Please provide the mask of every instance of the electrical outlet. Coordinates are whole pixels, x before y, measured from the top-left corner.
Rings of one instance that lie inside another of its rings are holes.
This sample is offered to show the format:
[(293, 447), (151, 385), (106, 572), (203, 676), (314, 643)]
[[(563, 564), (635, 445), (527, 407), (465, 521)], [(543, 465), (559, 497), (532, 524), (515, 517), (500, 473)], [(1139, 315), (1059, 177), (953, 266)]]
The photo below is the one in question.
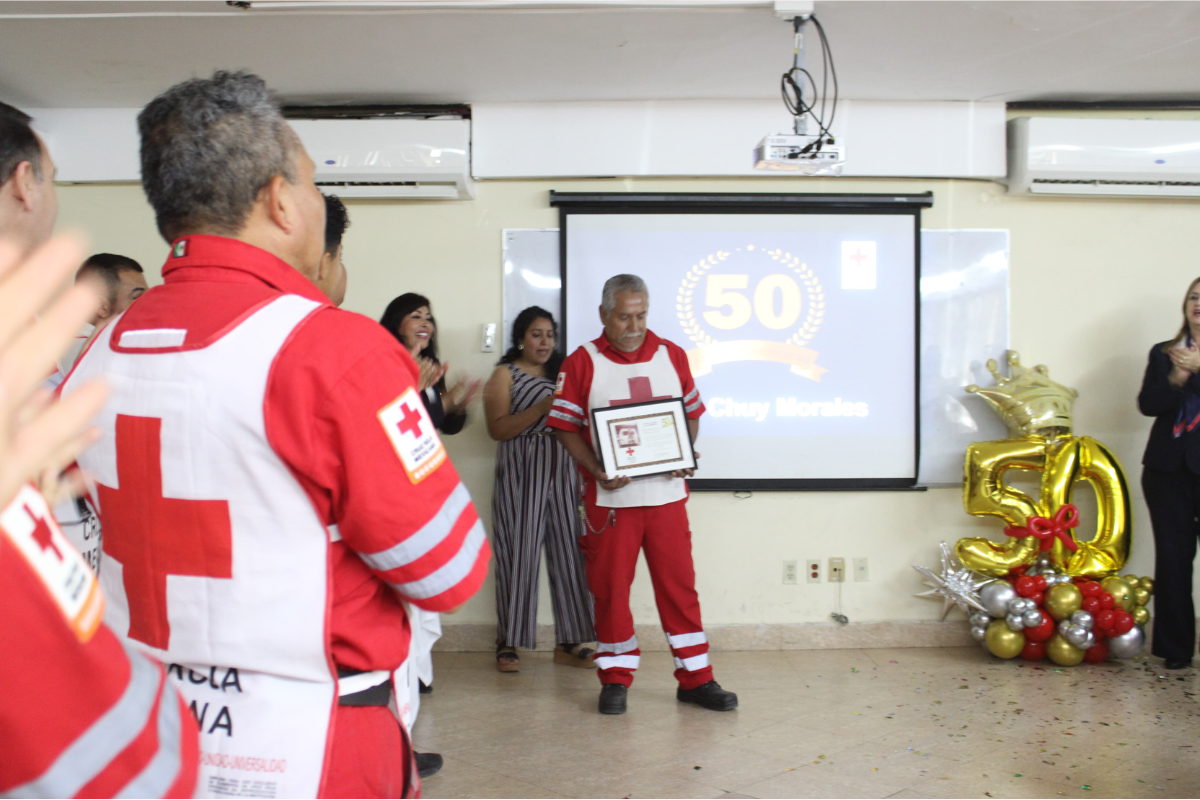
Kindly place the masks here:
[(484, 323), (482, 330), (481, 352), (490, 353), (495, 352), (496, 348), (497, 323)]
[(783, 563), (783, 584), (796, 585), (798, 581), (798, 564), (796, 560), (785, 560)]
[(821, 563), (820, 559), (811, 558), (806, 561), (806, 574), (807, 582), (812, 583), (821, 583)]
[(845, 559), (841, 557), (831, 557), (829, 560), (829, 576), (828, 580), (831, 582), (844, 582), (845, 578)]
[(868, 568), (868, 561), (867, 557), (861, 557), (853, 559), (854, 573), (854, 581), (868, 581), (869, 577)]

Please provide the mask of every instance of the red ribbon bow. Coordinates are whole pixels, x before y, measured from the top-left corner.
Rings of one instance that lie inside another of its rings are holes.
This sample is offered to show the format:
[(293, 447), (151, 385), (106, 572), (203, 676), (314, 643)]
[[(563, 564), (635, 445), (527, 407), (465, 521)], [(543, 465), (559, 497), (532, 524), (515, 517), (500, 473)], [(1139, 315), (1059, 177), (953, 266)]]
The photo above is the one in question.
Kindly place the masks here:
[(1078, 546), (1069, 533), (1069, 529), (1077, 527), (1079, 523), (1078, 508), (1071, 504), (1065, 504), (1060, 508), (1052, 519), (1041, 517), (1033, 517), (1029, 519), (1027, 527), (1012, 526), (1005, 529), (1006, 535), (1014, 537), (1032, 536), (1039, 540), (1041, 552), (1048, 552), (1052, 548), (1056, 537), (1069, 551), (1077, 552)]

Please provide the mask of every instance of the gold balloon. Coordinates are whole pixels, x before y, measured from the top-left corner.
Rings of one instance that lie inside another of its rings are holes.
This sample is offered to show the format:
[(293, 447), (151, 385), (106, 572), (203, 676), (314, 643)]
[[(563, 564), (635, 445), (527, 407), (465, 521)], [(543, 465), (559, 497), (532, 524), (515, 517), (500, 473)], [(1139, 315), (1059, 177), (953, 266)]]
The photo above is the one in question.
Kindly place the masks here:
[[(1069, 532), (1077, 548), (1073, 553), (1057, 538), (1048, 553), (1056, 568), (1072, 576), (1100, 578), (1118, 571), (1127, 562), (1131, 544), (1131, 513), (1129, 493), (1124, 473), (1113, 452), (1096, 440), (1072, 435), (1071, 408), (1076, 392), (1049, 379), (1046, 367), (1021, 368), (1016, 352), (1007, 355), (1011, 379), (998, 374), (994, 360), (987, 363), (998, 384), (990, 388), (966, 387), (989, 403), (1009, 428), (1012, 439), (972, 443), (965, 454), (963, 504), (968, 514), (997, 516), (1013, 527), (1027, 527), (1031, 517), (1053, 518), (1060, 508), (1070, 502), (1073, 485), (1082, 480), (1091, 484), (1097, 496), (1098, 514), (1094, 536), (1085, 543)], [(1000, 578), (1016, 567), (1034, 562), (1041, 553), (1039, 541), (1032, 536), (1006, 538), (1001, 543), (982, 537), (960, 539), (955, 550), (963, 564), (974, 571)], [(1037, 500), (1004, 484), (1005, 473), (1012, 468), (1043, 473)]]
[(1143, 605), (1139, 605), (1133, 610), (1132, 615), (1136, 623), (1140, 625), (1145, 625), (1150, 619), (1150, 614), (1147, 608)]
[(1132, 591), (1137, 606), (1145, 606), (1151, 597), (1151, 593), (1139, 583)]
[(1082, 662), (1085, 651), (1071, 644), (1059, 634), (1055, 633), (1047, 642), (1046, 647), (1047, 654), (1051, 661), (1061, 666), (1073, 666)]
[(1152, 594), (1154, 590), (1154, 579), (1151, 577), (1142, 577), (1139, 581), (1140, 585)]
[(1135, 604), (1133, 593), (1127, 582), (1121, 578), (1114, 576), (1109, 576), (1100, 581), (1102, 589), (1112, 595), (1117, 606), (1128, 612), (1132, 610)]
[(995, 619), (988, 625), (985, 637), (985, 641), (987, 648), (992, 654), (1005, 659), (1014, 658), (1022, 652), (1025, 644), (1025, 637), (1023, 633), (1011, 630), (1004, 619)]
[(1074, 584), (1057, 584), (1045, 591), (1044, 607), (1054, 621), (1066, 619), (1076, 612), (1080, 610), (1083, 598), (1081, 591)]

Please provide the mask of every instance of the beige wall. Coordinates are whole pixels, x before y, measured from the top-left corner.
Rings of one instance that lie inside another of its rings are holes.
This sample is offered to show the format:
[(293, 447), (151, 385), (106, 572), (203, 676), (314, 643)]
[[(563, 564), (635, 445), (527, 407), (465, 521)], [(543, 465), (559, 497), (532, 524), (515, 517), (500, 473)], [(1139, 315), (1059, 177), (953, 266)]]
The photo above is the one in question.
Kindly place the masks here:
[[(925, 228), (1001, 228), (1011, 230), (1012, 343), (1028, 364), (1046, 363), (1056, 380), (1079, 389), (1075, 428), (1112, 446), (1126, 467), (1135, 496), (1135, 544), (1131, 570), (1143, 575), (1153, 571), (1153, 546), (1140, 490), (1140, 456), (1150, 425), (1136, 410), (1135, 401), (1148, 348), (1177, 330), (1182, 292), (1200, 272), (1200, 201), (1012, 198), (997, 184), (973, 181), (825, 179), (633, 180), (481, 182), (476, 200), (468, 202), (351, 202), (345, 257), (350, 276), (346, 307), (377, 318), (390, 298), (409, 290), (430, 295), (439, 321), (443, 353), (454, 371), (487, 377), (494, 357), (479, 352), (480, 323), (500, 321), (501, 228), (557, 227), (557, 212), (548, 206), (548, 191), (772, 191), (934, 193), (934, 206), (923, 215)], [(781, 561), (791, 559), (868, 556), (870, 581), (842, 585), (842, 608), (852, 621), (932, 619), (942, 606), (912, 595), (923, 588), (911, 564), (935, 565), (938, 541), (988, 533), (1000, 537), (1000, 523), (974, 519), (963, 513), (957, 489), (902, 493), (757, 493), (745, 500), (725, 493), (695, 494), (690, 502), (699, 590), (706, 620), (709, 624), (826, 622), (837, 601), (837, 585), (781, 584)], [(150, 267), (152, 284), (167, 250), (154, 231), (152, 216), (137, 186), (61, 186), (61, 226), (80, 226), (91, 235), (95, 248), (129, 254)], [(462, 434), (448, 439), (448, 447), (484, 518), (490, 520), (493, 450), (477, 412)], [(490, 583), (450, 624), (494, 622), (493, 587)], [(633, 612), (640, 623), (655, 621), (653, 596), (643, 567), (633, 590)], [(542, 622), (552, 619), (543, 587)]]

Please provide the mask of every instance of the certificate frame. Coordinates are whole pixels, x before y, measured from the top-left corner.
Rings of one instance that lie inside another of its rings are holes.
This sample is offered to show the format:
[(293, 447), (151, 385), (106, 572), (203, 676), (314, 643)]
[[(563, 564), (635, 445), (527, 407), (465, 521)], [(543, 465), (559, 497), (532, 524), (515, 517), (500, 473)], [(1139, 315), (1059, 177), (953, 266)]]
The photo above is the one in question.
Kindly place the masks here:
[(685, 409), (682, 397), (625, 404), (591, 410), (591, 430), (597, 456), (604, 472), (610, 476), (618, 475), (636, 478), (665, 474), (676, 470), (695, 469), (697, 465)]

